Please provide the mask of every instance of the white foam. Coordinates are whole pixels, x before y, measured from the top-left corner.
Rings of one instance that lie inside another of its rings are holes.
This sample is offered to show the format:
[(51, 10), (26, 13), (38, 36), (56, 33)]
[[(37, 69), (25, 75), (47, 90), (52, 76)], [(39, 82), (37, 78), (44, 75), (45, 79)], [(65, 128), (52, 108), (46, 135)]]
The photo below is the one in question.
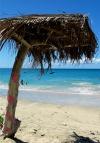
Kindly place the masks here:
[[(94, 85), (87, 83), (78, 83), (78, 86), (76, 86), (77, 84), (77, 82), (75, 86), (75, 82), (73, 87), (68, 87), (61, 89), (63, 88), (56, 87), (56, 88), (52, 86), (44, 87), (46, 86), (42, 87), (44, 86), (38, 87), (40, 86), (35, 87), (31, 86), (21, 86), (20, 85), (19, 90), (25, 92), (23, 91), (30, 92), (40, 92), (47, 93), (51, 93), (55, 94), (53, 93), (59, 94), (70, 95), (74, 94), (81, 95), (95, 95), (100, 94), (100, 85)], [(2, 89), (4, 90), (8, 90), (8, 85), (0, 83), (0, 87), (1, 91)]]
[(77, 94), (75, 93), (79, 94), (90, 95), (100, 94), (100, 85), (94, 85), (90, 83), (86, 82), (81, 82), (83, 83), (75, 83), (73, 84), (77, 86), (74, 86), (72, 89), (72, 87), (68, 89), (74, 94)]
[(8, 89), (8, 85), (0, 83), (0, 89), (6, 89), (7, 90)]

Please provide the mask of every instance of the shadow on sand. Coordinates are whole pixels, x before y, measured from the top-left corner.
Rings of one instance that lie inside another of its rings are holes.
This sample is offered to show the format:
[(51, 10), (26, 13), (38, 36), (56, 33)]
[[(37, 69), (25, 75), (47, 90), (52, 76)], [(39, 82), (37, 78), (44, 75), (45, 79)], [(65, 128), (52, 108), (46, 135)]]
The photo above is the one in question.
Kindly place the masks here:
[(27, 143), (29, 142), (25, 142), (15, 137), (13, 138), (9, 138), (12, 140), (16, 143)]
[(89, 137), (80, 136), (76, 133), (74, 131), (72, 137), (76, 138), (74, 139), (76, 140), (72, 143), (100, 143), (99, 141), (96, 142), (89, 138)]
[[(80, 136), (75, 132), (74, 131), (72, 137), (75, 138), (75, 141), (71, 142), (72, 143), (100, 143), (100, 141), (96, 141), (96, 142), (91, 139), (88, 137)], [(10, 138), (16, 142), (14, 143), (27, 143), (29, 142), (25, 142), (15, 137), (16, 138)], [(64, 142), (62, 143), (69, 143), (66, 141)]]
[[(98, 141), (94, 141), (88, 137), (80, 136), (76, 133), (74, 131), (72, 136), (71, 134), (71, 138), (72, 137), (76, 140), (74, 141), (69, 142), (72, 143), (100, 143), (99, 139)], [(66, 141), (62, 143), (70, 143), (66, 140)]]

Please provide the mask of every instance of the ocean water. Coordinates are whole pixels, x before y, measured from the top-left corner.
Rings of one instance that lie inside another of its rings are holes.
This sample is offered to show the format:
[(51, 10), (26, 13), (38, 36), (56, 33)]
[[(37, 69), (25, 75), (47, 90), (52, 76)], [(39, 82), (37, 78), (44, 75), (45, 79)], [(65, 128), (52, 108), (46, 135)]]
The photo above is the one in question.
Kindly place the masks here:
[[(100, 106), (100, 70), (98, 69), (54, 69), (51, 71), (45, 71), (45, 74), (41, 76), (39, 70), (27, 69), (22, 69), (21, 73), (20, 84), (19, 95), (19, 99), (25, 99), (30, 100), (34, 102), (55, 103), (53, 104), (75, 104), (89, 106)], [(8, 85), (9, 80), (11, 72), (11, 69), (0, 69), (0, 95), (5, 96), (7, 95)], [(21, 82), (23, 79), (23, 84), (21, 84)]]

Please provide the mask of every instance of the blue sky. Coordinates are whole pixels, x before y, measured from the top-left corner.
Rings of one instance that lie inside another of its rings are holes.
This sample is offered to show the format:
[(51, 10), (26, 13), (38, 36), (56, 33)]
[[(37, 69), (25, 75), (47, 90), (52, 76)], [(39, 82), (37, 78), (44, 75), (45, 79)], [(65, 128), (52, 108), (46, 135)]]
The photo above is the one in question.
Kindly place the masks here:
[[(54, 13), (52, 14), (59, 13), (63, 13), (64, 10), (67, 13), (80, 13), (85, 14), (89, 16), (92, 28), (96, 35), (99, 42), (100, 36), (100, 21), (99, 17), (100, 11), (100, 0), (19, 0), (0, 0), (0, 18), (6, 17), (10, 17), (14, 16), (32, 14), (41, 14)], [(93, 63), (87, 63), (89, 64), (83, 63), (79, 65), (78, 64), (72, 65), (68, 62), (68, 64), (66, 65), (56, 63), (52, 66), (54, 67), (67, 68), (100, 68), (100, 50), (98, 50), (93, 61)], [(15, 55), (16, 55), (14, 51), (10, 51), (10, 53), (7, 47), (10, 45), (5, 45), (5, 47), (0, 53), (0, 67), (12, 67), (14, 61)], [(30, 65), (29, 63), (28, 65), (27, 59), (24, 64), (24, 67), (29, 67)]]

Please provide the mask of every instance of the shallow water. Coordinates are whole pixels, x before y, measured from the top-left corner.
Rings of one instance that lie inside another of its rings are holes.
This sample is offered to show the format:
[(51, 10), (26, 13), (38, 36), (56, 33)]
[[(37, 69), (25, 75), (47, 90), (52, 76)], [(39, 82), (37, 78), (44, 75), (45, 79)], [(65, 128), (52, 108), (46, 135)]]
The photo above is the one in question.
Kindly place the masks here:
[[(71, 70), (57, 69), (47, 73), (45, 75), (41, 76), (37, 70), (27, 69), (23, 69), (21, 73), (21, 80), (23, 80), (23, 84), (25, 85), (20, 85), (20, 87), (19, 98), (24, 99), (30, 100), (34, 102), (54, 103), (55, 104), (75, 104), (89, 106), (100, 106), (100, 70), (75, 70)], [(4, 96), (7, 95), (8, 83), (10, 77), (11, 71), (11, 69), (0, 69), (0, 95)]]

